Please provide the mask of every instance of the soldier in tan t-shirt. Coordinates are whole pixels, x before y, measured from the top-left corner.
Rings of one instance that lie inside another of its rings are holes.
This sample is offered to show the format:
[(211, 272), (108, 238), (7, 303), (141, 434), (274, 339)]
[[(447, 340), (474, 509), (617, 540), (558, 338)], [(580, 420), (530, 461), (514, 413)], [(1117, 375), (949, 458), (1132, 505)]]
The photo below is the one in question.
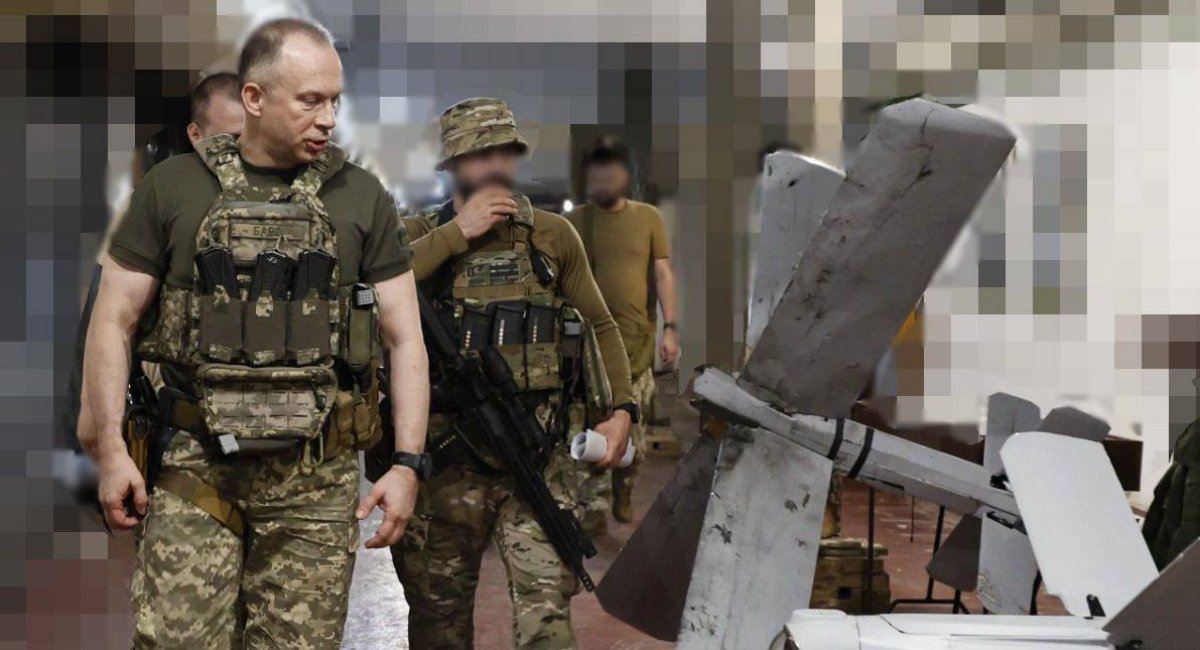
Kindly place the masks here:
[[(644, 411), (648, 411), (655, 388), (653, 373), (656, 336), (656, 297), (664, 315), (663, 336), (658, 348), (659, 357), (665, 365), (675, 364), (679, 353), (676, 319), (675, 280), (670, 261), (670, 249), (662, 216), (654, 206), (626, 198), (631, 181), (629, 149), (621, 142), (611, 137), (602, 137), (593, 145), (584, 162), (588, 202), (566, 215), (581, 235), (599, 288), (619, 328), (628, 356), (635, 399)], [(644, 454), (645, 423), (643, 418), (633, 429), (632, 439), (637, 449), (634, 464), (628, 468), (611, 470), (612, 514), (620, 522), (632, 520), (631, 495), (637, 474), (637, 466)], [(585, 524), (592, 532), (602, 529), (609, 490), (608, 477), (606, 473), (584, 478), (581, 499), (587, 499)]]

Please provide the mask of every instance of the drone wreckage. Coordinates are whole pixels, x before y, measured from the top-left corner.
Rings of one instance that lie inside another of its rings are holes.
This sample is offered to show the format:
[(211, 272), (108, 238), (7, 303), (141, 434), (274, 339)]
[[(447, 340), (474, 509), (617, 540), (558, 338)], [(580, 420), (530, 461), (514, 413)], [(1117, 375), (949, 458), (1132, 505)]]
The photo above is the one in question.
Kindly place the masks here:
[[(1108, 425), (1071, 408), (1054, 409), (1043, 419), (1036, 405), (1006, 394), (991, 396), (984, 465), (975, 464), (851, 421), (846, 416), (886, 349), (1013, 147), (1014, 137), (1005, 126), (985, 117), (917, 98), (885, 108), (846, 173), (793, 153), (768, 156), (763, 193), (763, 245), (758, 254), (747, 334), (753, 353), (738, 378), (709, 367), (694, 380), (693, 393), (701, 407), (730, 423), (721, 440), (701, 435), (597, 588), (602, 606), (613, 615), (659, 639), (678, 641), (679, 648), (796, 648), (800, 650), (1043, 649), (1192, 650), (1200, 647), (1200, 601), (1188, 590), (1200, 577), (1200, 549), (1191, 548), (1159, 575), (1110, 462), (1099, 442)], [(884, 490), (912, 496), (982, 520), (981, 597), (995, 616), (893, 615), (851, 617), (838, 611), (804, 609), (810, 598), (830, 480), (835, 472)], [(1017, 616), (1039, 569), (1048, 592), (1060, 598), (1071, 617)]]

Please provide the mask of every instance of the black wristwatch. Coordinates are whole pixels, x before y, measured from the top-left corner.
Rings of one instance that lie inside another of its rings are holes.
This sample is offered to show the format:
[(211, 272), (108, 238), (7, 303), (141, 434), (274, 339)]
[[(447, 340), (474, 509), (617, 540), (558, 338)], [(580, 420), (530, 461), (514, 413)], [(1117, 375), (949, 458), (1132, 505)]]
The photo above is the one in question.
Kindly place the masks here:
[(432, 476), (433, 468), (433, 464), (431, 455), (427, 453), (416, 454), (405, 452), (395, 452), (393, 455), (393, 465), (408, 467), (414, 470), (419, 480), (423, 482), (428, 480)]
[(673, 330), (678, 331), (677, 325), (675, 321), (665, 321), (663, 324), (663, 330), (669, 329)]
[(614, 407), (613, 411), (620, 410), (626, 411), (630, 416), (632, 424), (638, 424), (640, 420), (640, 409), (639, 405), (633, 402), (627, 402)]

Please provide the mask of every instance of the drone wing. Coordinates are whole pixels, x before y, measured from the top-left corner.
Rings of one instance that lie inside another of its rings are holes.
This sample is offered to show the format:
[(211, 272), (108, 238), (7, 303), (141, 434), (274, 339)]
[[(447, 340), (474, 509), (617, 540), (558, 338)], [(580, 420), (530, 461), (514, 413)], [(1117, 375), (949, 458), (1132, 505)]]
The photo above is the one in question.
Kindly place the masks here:
[(1104, 447), (1095, 441), (1042, 432), (1014, 434), (1000, 452), (1048, 593), (1058, 596), (1071, 614), (1078, 616), (1101, 616), (1119, 611), (1157, 576), (1157, 570)]
[(733, 426), (722, 443), (695, 562), (695, 567), (680, 627), (679, 644), (681, 648), (766, 648), (797, 603), (809, 603), (816, 568), (823, 520), (833, 466), (831, 461), (766, 430)]
[(745, 345), (752, 351), (790, 280), (801, 253), (805, 250), (845, 176), (843, 172), (820, 161), (790, 152), (777, 152), (767, 156), (764, 167), (761, 215), (761, 231), (755, 257)]
[(790, 283), (766, 327), (739, 380), (746, 389), (786, 411), (835, 417), (845, 415), (868, 381), (879, 360), (1006, 159), (1015, 141), (1011, 131), (995, 121), (922, 99), (912, 99), (883, 109), (880, 119), (864, 141), (830, 207), (800, 259)]

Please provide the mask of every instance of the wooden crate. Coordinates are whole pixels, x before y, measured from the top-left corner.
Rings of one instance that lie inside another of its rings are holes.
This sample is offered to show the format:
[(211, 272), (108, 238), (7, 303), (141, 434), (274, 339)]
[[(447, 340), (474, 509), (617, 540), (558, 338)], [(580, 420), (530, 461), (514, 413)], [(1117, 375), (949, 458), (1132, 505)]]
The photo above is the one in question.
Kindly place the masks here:
[(678, 458), (682, 456), (682, 445), (679, 439), (669, 428), (653, 426), (647, 427), (644, 440), (646, 455), (650, 456), (670, 458)]
[(874, 559), (868, 560), (865, 540), (860, 539), (832, 538), (822, 540), (813, 585), (810, 607), (824, 609), (837, 609), (853, 614), (863, 614), (864, 598), (868, 568), (873, 568), (873, 613), (884, 611), (890, 603), (890, 578), (886, 572), (883, 559), (887, 554), (886, 548), (876, 543)]

